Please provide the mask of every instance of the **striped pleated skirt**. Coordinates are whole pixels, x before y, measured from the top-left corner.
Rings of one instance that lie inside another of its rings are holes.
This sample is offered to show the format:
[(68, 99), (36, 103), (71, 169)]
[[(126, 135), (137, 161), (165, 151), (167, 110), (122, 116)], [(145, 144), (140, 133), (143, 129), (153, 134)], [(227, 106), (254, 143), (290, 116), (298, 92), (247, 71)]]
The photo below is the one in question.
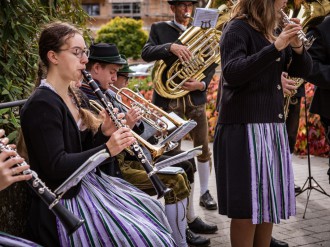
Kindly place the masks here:
[(171, 229), (166, 218), (163, 205), (159, 202), (122, 179), (108, 176), (102, 173), (102, 177), (91, 172), (83, 178), (80, 192), (77, 196), (71, 199), (60, 200), (62, 204), (77, 216), (85, 220), (85, 223), (72, 236), (68, 237), (61, 223), (57, 220), (57, 225), (61, 246), (143, 246), (176, 246), (174, 241), (171, 236)]
[(252, 224), (259, 224), (264, 222), (279, 223), (281, 219), (287, 219), (291, 216), (295, 215), (295, 205), (294, 182), (290, 151), (287, 137), (286, 128), (284, 123), (268, 123), (258, 124), (218, 124), (216, 131), (214, 145), (214, 156), (219, 209), (219, 213), (235, 219), (252, 219)]
[(41, 247), (40, 245), (25, 239), (24, 239), (14, 236), (4, 233), (0, 231), (0, 246), (7, 246), (24, 247)]

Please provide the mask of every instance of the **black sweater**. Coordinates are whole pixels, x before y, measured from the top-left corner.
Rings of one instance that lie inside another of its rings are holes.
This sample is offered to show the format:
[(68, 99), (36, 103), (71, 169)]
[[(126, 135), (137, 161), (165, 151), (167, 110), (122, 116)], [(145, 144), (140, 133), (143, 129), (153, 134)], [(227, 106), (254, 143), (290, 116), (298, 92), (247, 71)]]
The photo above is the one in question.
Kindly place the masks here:
[(225, 28), (220, 41), (222, 76), (221, 96), (219, 108), (219, 123), (261, 123), (284, 122), (283, 92), (281, 82), (281, 75), (282, 71), (288, 71), (289, 76), (302, 77), (308, 75), (312, 67), (311, 58), (305, 50), (302, 55), (297, 54), (289, 48), (280, 52), (275, 48), (274, 44), (269, 42), (262, 34), (254, 29), (245, 20), (231, 20)]
[[(39, 87), (27, 101), (21, 111), (21, 124), (25, 142), (26, 143), (31, 169), (35, 170), (50, 189), (54, 190), (61, 184), (81, 165), (91, 156), (106, 147), (105, 143), (108, 138), (104, 136), (99, 132), (94, 137), (90, 131), (80, 132), (71, 113), (62, 99), (57, 94), (46, 87)], [(66, 193), (65, 198), (69, 198), (73, 196), (77, 193), (77, 188), (73, 188)]]

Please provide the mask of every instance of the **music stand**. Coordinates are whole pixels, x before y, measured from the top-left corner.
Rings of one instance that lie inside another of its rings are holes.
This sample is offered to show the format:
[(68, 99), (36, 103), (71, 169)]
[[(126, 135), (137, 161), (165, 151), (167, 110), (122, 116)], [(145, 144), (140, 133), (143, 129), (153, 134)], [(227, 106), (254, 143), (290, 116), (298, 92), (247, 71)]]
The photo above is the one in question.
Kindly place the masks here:
[[(296, 197), (303, 193), (303, 192), (307, 191), (307, 199), (303, 216), (303, 219), (305, 219), (305, 216), (310, 196), (313, 189), (329, 197), (330, 197), (330, 195), (326, 193), (326, 192), (320, 185), (313, 177), (311, 173), (310, 151), (309, 140), (309, 134), (307, 108), (307, 96), (306, 93), (304, 98), (305, 114), (305, 124), (306, 134), (306, 138), (307, 144), (306, 142), (307, 151), (308, 171), (308, 176), (300, 192), (296, 193)], [(313, 181), (316, 185), (316, 186), (312, 183)]]

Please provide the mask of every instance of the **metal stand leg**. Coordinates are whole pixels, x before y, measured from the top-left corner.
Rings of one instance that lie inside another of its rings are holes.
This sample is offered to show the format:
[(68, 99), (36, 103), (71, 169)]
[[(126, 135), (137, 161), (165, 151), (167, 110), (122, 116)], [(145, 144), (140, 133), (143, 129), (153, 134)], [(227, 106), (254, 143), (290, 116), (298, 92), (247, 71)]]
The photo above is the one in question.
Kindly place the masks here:
[[(311, 172), (310, 152), (309, 139), (308, 123), (307, 112), (307, 108), (306, 97), (307, 99), (306, 95), (304, 100), (305, 112), (305, 123), (306, 133), (307, 147), (308, 167), (308, 177), (305, 182), (303, 186), (301, 191), (298, 193), (296, 193), (296, 197), (303, 193), (303, 192), (307, 191), (307, 199), (303, 216), (304, 220), (309, 200), (311, 193), (313, 189), (329, 197), (330, 197), (330, 195), (326, 193), (326, 192), (314, 178), (312, 177)], [(314, 184), (312, 183), (313, 181), (314, 183)], [(316, 186), (314, 185), (315, 183), (316, 185)]]

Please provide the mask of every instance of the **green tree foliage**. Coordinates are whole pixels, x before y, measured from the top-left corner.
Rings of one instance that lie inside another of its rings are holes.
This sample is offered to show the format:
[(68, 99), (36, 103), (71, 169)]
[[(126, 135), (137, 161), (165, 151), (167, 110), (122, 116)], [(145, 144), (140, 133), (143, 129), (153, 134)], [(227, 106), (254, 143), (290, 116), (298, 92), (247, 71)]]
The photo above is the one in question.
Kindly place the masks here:
[[(0, 99), (0, 103), (13, 101), (27, 98), (31, 93), (36, 76), (38, 57), (38, 52), (37, 41), (39, 32), (43, 25), (54, 20), (68, 21), (84, 28), (88, 16), (81, 7), (80, 0), (1, 0), (0, 3)], [(16, 138), (19, 125), (18, 110), (11, 108), (0, 109), (0, 128), (4, 128), (9, 135), (11, 140)]]
[(103, 26), (97, 31), (96, 42), (113, 43), (117, 46), (121, 54), (124, 54), (126, 57), (136, 59), (140, 58), (140, 55), (143, 47), (147, 40), (148, 35), (142, 28), (143, 24), (142, 20), (135, 20), (131, 18), (124, 18), (116, 17)]
[[(38, 59), (38, 49), (37, 45), (38, 35), (43, 25), (54, 20), (68, 21), (75, 24), (80, 27), (84, 27), (88, 16), (81, 7), (80, 0), (0, 0), (0, 103), (8, 102), (27, 98), (31, 93), (35, 81)], [(27, 237), (25, 232), (30, 198), (25, 183), (17, 183), (0, 192), (0, 231), (6, 232), (21, 237)], [(18, 109), (8, 108), (4, 109), (0, 109), (0, 128), (4, 128), (8, 136), (12, 141), (17, 137), (17, 130), (20, 126), (18, 114)]]

